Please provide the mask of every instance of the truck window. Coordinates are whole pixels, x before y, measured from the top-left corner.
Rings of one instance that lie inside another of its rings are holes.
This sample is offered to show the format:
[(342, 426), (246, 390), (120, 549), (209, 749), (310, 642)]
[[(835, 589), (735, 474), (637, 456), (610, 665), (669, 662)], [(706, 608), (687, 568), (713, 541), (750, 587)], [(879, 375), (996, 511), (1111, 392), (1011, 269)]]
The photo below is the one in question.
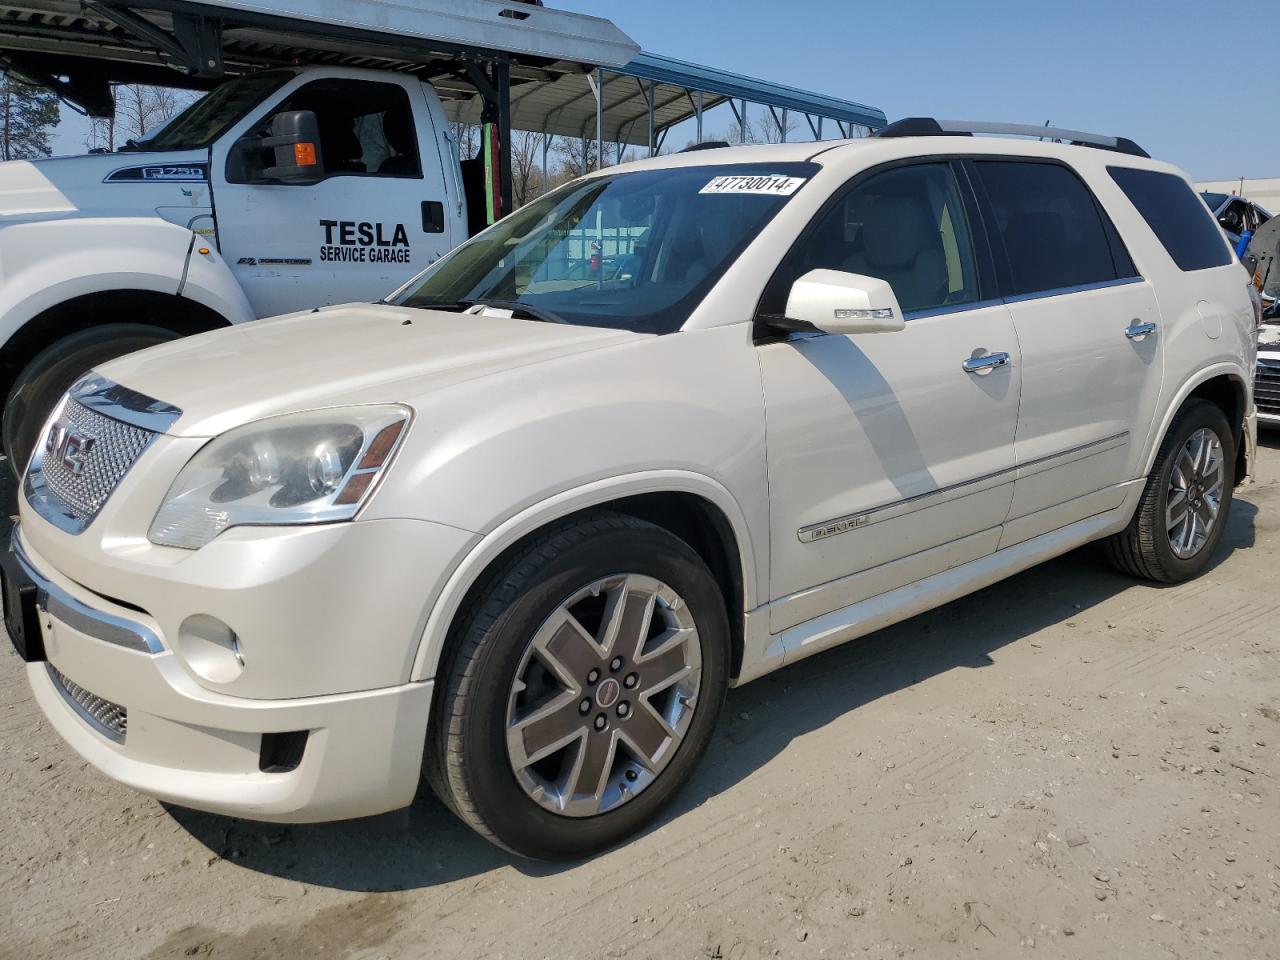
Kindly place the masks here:
[(172, 151), (202, 149), (207, 147), (256, 106), (295, 76), (292, 72), (280, 70), (249, 75), (226, 83), (193, 104), (161, 129), (153, 137), (131, 142), (121, 150)]
[[(1075, 173), (1058, 163), (980, 160), (975, 163), (988, 195), (995, 221), (996, 240), (1002, 240), (1012, 275), (1007, 295), (1027, 295), (1116, 280), (1133, 275), (1132, 265), (1112, 226), (1104, 217), (1091, 193)], [(1111, 233), (1118, 255), (1113, 259)]]
[(1189, 185), (1181, 178), (1172, 174), (1111, 165), (1108, 169), (1109, 174), (1134, 205), (1179, 268), (1185, 272), (1226, 265), (1232, 261), (1231, 253), (1211, 213), (1198, 201)]
[(325, 172), (327, 176), (422, 177), (412, 110), (407, 91), (398, 84), (342, 79), (321, 79), (305, 85), (288, 97), (275, 112), (306, 110), (314, 112), (318, 121)]

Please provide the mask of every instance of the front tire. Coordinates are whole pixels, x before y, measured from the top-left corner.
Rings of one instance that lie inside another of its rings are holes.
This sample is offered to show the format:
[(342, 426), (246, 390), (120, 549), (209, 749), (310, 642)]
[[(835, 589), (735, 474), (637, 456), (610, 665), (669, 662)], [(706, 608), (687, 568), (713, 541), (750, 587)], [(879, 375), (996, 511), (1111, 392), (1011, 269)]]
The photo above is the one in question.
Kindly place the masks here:
[(523, 857), (554, 860), (584, 857), (622, 841), (654, 817), (690, 778), (710, 741), (728, 686), (729, 634), (724, 599), (704, 562), (685, 542), (655, 525), (619, 514), (598, 513), (555, 527), (520, 551), (485, 587), (459, 625), (455, 654), (438, 675), (440, 699), (425, 766), (433, 789), (460, 818), (488, 839)]
[(1236, 448), (1233, 431), (1219, 406), (1198, 399), (1189, 401), (1177, 414), (1164, 439), (1134, 516), (1127, 529), (1105, 541), (1109, 559), (1120, 571), (1155, 582), (1169, 584), (1189, 581), (1204, 571), (1223, 534), (1233, 497)]
[(154, 345), (175, 339), (177, 335), (162, 328), (144, 324), (116, 323), (91, 327), (60, 339), (37, 354), (18, 374), (6, 400), (0, 429), (10, 468), (19, 477), (27, 466), (43, 425), (64, 393), (80, 376), (99, 364)]

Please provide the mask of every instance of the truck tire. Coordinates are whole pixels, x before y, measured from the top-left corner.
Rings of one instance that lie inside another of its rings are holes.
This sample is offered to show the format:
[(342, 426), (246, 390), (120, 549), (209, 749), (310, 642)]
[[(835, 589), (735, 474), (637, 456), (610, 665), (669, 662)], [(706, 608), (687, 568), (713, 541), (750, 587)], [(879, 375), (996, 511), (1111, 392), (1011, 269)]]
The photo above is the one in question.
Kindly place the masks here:
[(63, 337), (39, 352), (19, 373), (7, 397), (3, 413), (2, 436), (10, 470), (18, 477), (25, 470), (45, 421), (60, 398), (79, 376), (101, 363), (176, 338), (177, 334), (156, 326), (130, 323), (116, 323), (92, 327)]
[(1104, 542), (1110, 561), (1121, 571), (1153, 582), (1171, 584), (1193, 579), (1206, 568), (1224, 531), (1233, 496), (1236, 455), (1234, 435), (1221, 408), (1207, 400), (1193, 399), (1183, 406), (1170, 425), (1129, 526)]
[(553, 527), (530, 543), (490, 579), (461, 617), (456, 651), (437, 674), (437, 705), (423, 769), (434, 790), (462, 820), (486, 838), (521, 856), (550, 860), (578, 858), (612, 846), (633, 834), (660, 811), (690, 778), (711, 738), (728, 687), (729, 633), (723, 597), (708, 567), (686, 543), (660, 527), (627, 516), (601, 512)]

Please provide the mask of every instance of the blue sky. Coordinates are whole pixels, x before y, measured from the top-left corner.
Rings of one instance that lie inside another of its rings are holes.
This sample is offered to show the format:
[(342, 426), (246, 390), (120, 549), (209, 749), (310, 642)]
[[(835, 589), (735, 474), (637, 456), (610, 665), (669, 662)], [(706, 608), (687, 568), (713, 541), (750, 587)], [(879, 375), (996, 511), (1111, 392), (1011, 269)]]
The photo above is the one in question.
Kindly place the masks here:
[[(963, 3), (940, 0), (894, 0), (875, 4), (836, 0), (629, 0), (548, 0), (549, 5), (610, 18), (647, 50), (880, 106), (891, 119), (916, 115), (958, 119), (993, 119), (1054, 124), (1133, 138), (1155, 156), (1177, 163), (1198, 180), (1280, 176), (1280, 101), (1264, 80), (1264, 24), (1250, 32), (1248, 4), (1077, 0)], [(84, 122), (67, 111), (57, 141), (59, 152), (83, 152)], [(1226, 48), (1254, 58), (1242, 63), (1219, 52)], [(1261, 6), (1254, 6), (1254, 18), (1265, 20)], [(729, 123), (727, 111), (712, 126)]]

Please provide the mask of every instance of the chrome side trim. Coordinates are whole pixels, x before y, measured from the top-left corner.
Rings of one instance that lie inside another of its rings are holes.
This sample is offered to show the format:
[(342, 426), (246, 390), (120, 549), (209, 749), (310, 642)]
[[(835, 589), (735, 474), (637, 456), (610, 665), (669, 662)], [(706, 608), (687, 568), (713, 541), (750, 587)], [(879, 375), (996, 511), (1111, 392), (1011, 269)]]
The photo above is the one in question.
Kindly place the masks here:
[(15, 524), (9, 546), (21, 566), (37, 587), (37, 606), (52, 617), (85, 634), (108, 643), (139, 652), (153, 655), (164, 652), (164, 647), (156, 633), (146, 626), (124, 618), (92, 608), (43, 576), (34, 566), (22, 548), (18, 538), (19, 527)]
[(993, 481), (1012, 482), (1021, 471), (1032, 470), (1039, 472), (1057, 465), (1056, 461), (1078, 459), (1081, 454), (1102, 452), (1128, 441), (1130, 434), (1127, 431), (1017, 464), (1005, 469), (858, 512), (800, 528), (796, 533), (801, 543), (811, 543), (892, 518), (904, 507), (939, 498), (954, 499), (984, 490), (999, 484)]
[(1145, 282), (1145, 278), (1138, 276), (1053, 289), (1017, 295), (1004, 298), (1004, 303), (1009, 304), (1060, 296)]
[(987, 299), (983, 300), (949, 305), (912, 311), (904, 313), (904, 322), (909, 322), (913, 320), (989, 308), (1002, 305), (1004, 301), (1000, 299)]

